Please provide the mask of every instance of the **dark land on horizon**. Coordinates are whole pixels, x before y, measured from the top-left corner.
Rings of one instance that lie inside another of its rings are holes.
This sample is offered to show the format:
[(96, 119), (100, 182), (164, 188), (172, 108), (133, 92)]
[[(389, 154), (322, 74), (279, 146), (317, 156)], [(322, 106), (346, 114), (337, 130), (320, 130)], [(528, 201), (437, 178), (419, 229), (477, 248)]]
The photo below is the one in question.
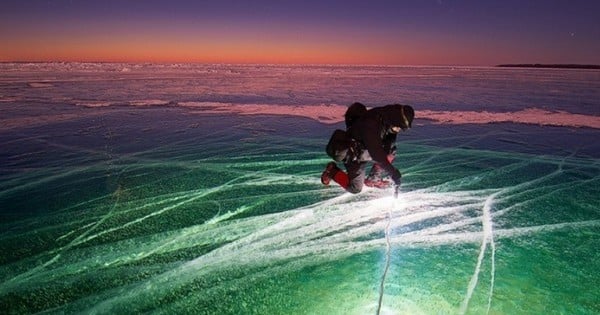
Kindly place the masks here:
[(600, 65), (578, 64), (539, 64), (535, 63), (537, 64), (501, 64), (496, 66), (499, 67), (512, 67), (533, 68), (551, 68), (574, 69), (600, 69)]

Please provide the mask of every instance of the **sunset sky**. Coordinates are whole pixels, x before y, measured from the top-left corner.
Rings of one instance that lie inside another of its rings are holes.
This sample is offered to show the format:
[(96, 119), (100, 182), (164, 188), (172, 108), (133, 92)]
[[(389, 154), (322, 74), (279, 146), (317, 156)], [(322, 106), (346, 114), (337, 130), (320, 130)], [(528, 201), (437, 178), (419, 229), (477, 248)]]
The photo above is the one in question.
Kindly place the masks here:
[(429, 65), (494, 65), (504, 63), (563, 63), (600, 64), (600, 1), (590, 0), (541, 1), (517, 0), (486, 1), (482, 0), (463, 1), (459, 0), (334, 1), (320, 0), (286, 1), (177, 0), (157, 1), (104, 0), (100, 1), (70, 0), (3, 0), (0, 4), (0, 61), (94, 61), (151, 62), (253, 63), (368, 64)]

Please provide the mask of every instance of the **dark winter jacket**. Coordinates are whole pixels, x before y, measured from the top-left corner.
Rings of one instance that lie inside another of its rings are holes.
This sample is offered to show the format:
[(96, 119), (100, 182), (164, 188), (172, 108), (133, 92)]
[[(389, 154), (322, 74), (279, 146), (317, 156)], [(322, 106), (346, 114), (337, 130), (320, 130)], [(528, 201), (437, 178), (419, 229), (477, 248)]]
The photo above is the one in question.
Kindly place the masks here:
[(410, 128), (414, 117), (414, 111), (411, 106), (395, 104), (373, 108), (369, 110), (354, 121), (348, 131), (352, 138), (357, 139), (368, 152), (372, 160), (377, 163), (388, 173), (392, 180), (397, 181), (401, 176), (400, 172), (388, 161), (387, 156), (391, 151), (396, 140), (397, 134), (390, 129), (395, 126), (399, 127), (403, 130)]

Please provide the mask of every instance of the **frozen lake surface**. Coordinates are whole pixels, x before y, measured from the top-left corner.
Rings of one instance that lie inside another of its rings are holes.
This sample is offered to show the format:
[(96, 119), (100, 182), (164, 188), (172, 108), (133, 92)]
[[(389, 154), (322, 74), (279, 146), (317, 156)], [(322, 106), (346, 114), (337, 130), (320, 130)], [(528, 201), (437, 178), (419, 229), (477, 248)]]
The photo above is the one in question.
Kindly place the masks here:
[[(325, 314), (596, 314), (600, 312), (600, 240), (600, 143), (600, 72), (585, 70), (427, 67), (374, 67), (108, 64), (4, 64), (0, 64), (0, 219), (0, 309), (8, 313), (58, 313)], [(399, 155), (394, 164), (404, 173), (401, 196), (395, 201), (390, 190), (369, 189), (355, 196), (321, 184), (319, 176), (328, 159), (323, 149), (332, 131), (341, 127), (345, 107), (356, 100), (372, 106), (394, 103), (410, 104), (417, 110), (413, 129), (398, 136)]]

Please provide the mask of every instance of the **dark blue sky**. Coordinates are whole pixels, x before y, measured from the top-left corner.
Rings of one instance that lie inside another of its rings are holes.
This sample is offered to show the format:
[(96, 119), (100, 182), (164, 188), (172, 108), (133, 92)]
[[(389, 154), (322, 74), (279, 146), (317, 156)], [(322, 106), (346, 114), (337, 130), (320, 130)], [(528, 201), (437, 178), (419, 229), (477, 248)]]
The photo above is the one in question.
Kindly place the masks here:
[(0, 39), (4, 47), (0, 49), (0, 60), (56, 60), (254, 62), (402, 64), (445, 64), (490, 65), (501, 63), (600, 63), (600, 1), (461, 1), (439, 0), (405, 1), (223, 1), (76, 1), (21, 1), (5, 0), (0, 5)]

